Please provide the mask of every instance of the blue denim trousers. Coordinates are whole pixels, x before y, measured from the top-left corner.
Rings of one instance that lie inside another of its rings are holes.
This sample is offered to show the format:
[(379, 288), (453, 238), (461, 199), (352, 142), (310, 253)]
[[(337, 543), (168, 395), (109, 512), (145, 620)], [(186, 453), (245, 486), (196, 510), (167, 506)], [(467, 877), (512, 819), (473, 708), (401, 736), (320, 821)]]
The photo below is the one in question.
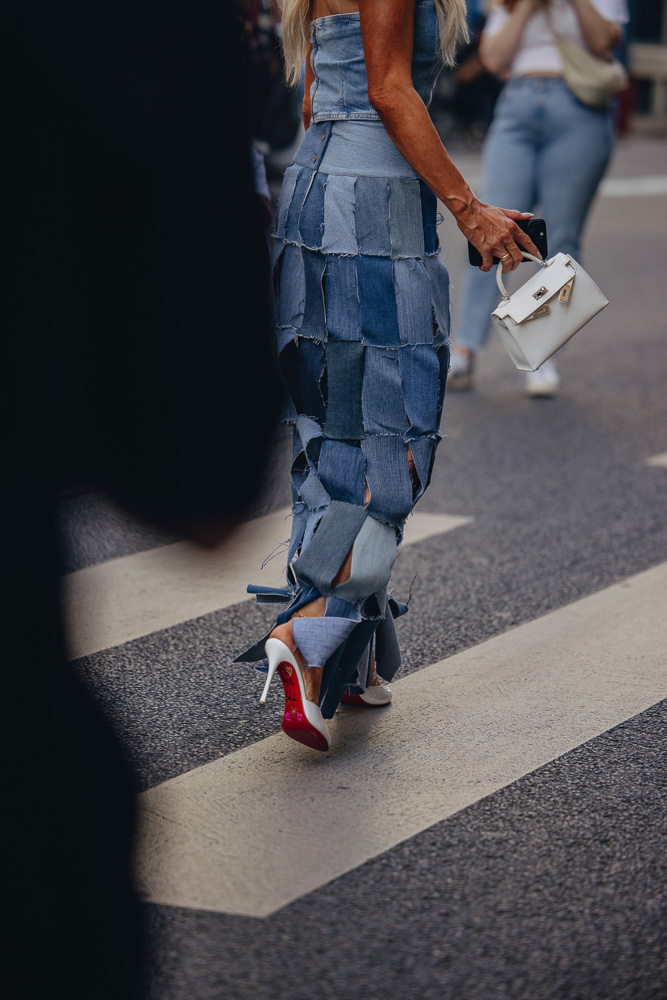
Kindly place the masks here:
[[(610, 158), (614, 139), (610, 110), (590, 108), (577, 100), (561, 78), (520, 77), (508, 83), (500, 96), (494, 119), (485, 143), (483, 159), (483, 200), (499, 207), (524, 211), (537, 211), (546, 221), (550, 256), (561, 250), (580, 260), (580, 240), (586, 216)], [(499, 300), (494, 269), (487, 273), (469, 267), (455, 317), (454, 343), (474, 351), (483, 347), (490, 329), (490, 315)], [(519, 269), (519, 277), (527, 279), (528, 275)]]

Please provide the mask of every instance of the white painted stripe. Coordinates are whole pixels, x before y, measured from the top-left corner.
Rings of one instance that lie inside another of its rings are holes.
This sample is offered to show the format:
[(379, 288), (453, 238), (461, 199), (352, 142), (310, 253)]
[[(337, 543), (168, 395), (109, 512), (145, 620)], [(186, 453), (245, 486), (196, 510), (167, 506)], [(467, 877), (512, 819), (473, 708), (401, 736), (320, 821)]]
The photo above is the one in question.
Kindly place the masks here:
[(139, 797), (141, 823), (136, 862), (136, 879), (145, 898), (158, 903), (258, 917), (269, 914), (645, 709), (667, 695), (667, 617), (664, 612), (667, 587), (666, 563), (408, 676), (394, 685), (394, 706), (377, 710), (343, 709), (332, 723), (333, 749), (326, 756), (309, 751), (280, 734), (156, 786)]
[[(91, 654), (178, 624), (252, 598), (246, 594), (245, 587), (249, 582), (270, 586), (284, 587), (285, 557), (281, 551), (260, 571), (265, 558), (289, 536), (289, 512), (287, 508), (247, 523), (218, 551), (206, 551), (186, 543), (179, 543), (113, 560), (67, 575), (63, 580), (63, 598), (68, 631), (69, 654), (72, 659)], [(415, 512), (406, 523), (404, 546), (470, 523), (472, 519), (467, 517)]]
[(625, 178), (611, 177), (603, 180), (600, 189), (600, 194), (605, 197), (638, 197), (667, 195), (667, 174)]
[(646, 464), (650, 466), (663, 467), (667, 467), (667, 452), (664, 452), (646, 460)]

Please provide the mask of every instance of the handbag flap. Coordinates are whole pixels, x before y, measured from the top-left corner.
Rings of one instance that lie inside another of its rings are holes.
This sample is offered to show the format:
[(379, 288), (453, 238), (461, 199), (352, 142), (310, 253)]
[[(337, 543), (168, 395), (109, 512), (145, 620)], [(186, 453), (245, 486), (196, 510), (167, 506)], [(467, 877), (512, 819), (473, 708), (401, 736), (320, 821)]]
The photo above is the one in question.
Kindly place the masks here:
[(494, 311), (494, 315), (502, 319), (509, 318), (516, 324), (524, 323), (539, 309), (548, 304), (551, 299), (560, 294), (562, 288), (572, 282), (577, 270), (570, 256), (559, 252), (543, 267), (507, 299), (503, 300)]

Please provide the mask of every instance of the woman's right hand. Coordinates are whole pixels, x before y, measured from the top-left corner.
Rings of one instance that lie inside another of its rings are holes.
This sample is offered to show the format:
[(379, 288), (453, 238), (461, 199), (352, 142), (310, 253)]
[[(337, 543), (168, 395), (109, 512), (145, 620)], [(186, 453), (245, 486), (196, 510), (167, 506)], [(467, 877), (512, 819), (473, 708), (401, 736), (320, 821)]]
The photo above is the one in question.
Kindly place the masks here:
[(480, 269), (487, 272), (492, 268), (494, 256), (501, 259), (503, 274), (513, 270), (522, 262), (522, 248), (533, 255), (541, 258), (539, 251), (527, 234), (517, 225), (517, 221), (531, 218), (531, 214), (492, 206), (473, 198), (472, 202), (462, 210), (455, 213), (457, 225), (463, 234), (481, 254), (483, 262)]

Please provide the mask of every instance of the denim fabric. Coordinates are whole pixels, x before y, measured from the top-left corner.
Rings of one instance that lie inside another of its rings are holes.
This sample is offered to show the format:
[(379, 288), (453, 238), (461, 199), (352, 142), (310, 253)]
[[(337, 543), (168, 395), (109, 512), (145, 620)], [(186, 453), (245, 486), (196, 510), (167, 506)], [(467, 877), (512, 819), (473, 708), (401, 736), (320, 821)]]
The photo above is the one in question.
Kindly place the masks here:
[(302, 252), (305, 288), (305, 299), (302, 322), (300, 333), (302, 337), (308, 337), (320, 341), (324, 338), (325, 324), (325, 309), (323, 280), (327, 260), (321, 254), (304, 249)]
[(350, 444), (340, 440), (324, 440), (317, 469), (324, 487), (332, 499), (363, 506), (364, 502), (364, 457), (359, 446)]
[(356, 626), (356, 622), (345, 617), (326, 616), (318, 618), (309, 617), (297, 618), (293, 619), (293, 639), (307, 662), (308, 666), (317, 667), (323, 667), (329, 657), (350, 634)]
[(425, 247), (425, 254), (432, 255), (439, 252), (439, 241), (437, 233), (438, 218), (437, 213), (437, 200), (435, 195), (427, 185), (422, 181), (420, 181), (420, 194), (422, 206), (423, 220), (423, 228)]
[(384, 618), (379, 624), (375, 634), (375, 645), (376, 671), (383, 680), (391, 681), (401, 667), (401, 655), (393, 615), (385, 614)]
[[(321, 17), (313, 21), (311, 27), (312, 56), (311, 63), (315, 76), (311, 89), (311, 105), (314, 123), (336, 119), (359, 120), (380, 120), (369, 100), (359, 13), (347, 13)], [(412, 67), (413, 85), (428, 107), (435, 82), (442, 65), (438, 39), (438, 20), (433, 0), (418, 0), (415, 7)]]
[(384, 348), (366, 348), (362, 397), (363, 423), (366, 435), (403, 434), (407, 432), (409, 427), (398, 363), (398, 351)]
[(411, 426), (405, 437), (410, 441), (422, 436), (435, 433), (438, 428), (438, 406), (441, 373), (438, 358), (431, 346), (415, 345), (400, 348), (398, 352), (398, 365), (405, 402), (405, 408)]
[(280, 293), (278, 307), (278, 319), (280, 327), (288, 327), (299, 330), (302, 323), (306, 298), (306, 286), (302, 248), (292, 245), (286, 245), (281, 256), (280, 265)]
[(364, 650), (370, 643), (379, 624), (379, 619), (361, 621), (352, 631), (349, 636), (328, 659), (323, 672), (320, 694), (320, 709), (325, 720), (332, 718), (343, 694), (349, 685), (354, 683), (356, 677), (358, 664)]
[[(483, 196), (486, 202), (523, 211), (535, 211), (546, 220), (550, 256), (561, 250), (580, 260), (580, 240), (586, 216), (610, 158), (614, 137), (610, 112), (580, 104), (561, 78), (518, 77), (506, 85), (498, 102), (494, 119), (485, 142), (483, 165)], [(484, 345), (490, 329), (490, 316), (499, 299), (494, 270), (487, 273), (469, 268), (456, 315), (455, 342), (475, 352)], [(525, 281), (530, 273), (527, 265), (514, 280)]]
[(357, 266), (362, 335), (364, 344), (386, 347), (399, 345), (399, 334), (396, 304), (393, 287), (393, 262), (387, 257), (372, 257), (361, 255), (357, 258)]
[(364, 431), (362, 407), (362, 388), (364, 380), (364, 359), (365, 349), (362, 343), (353, 341), (329, 341), (326, 345), (326, 353), (328, 380), (328, 403), (325, 430), (327, 437), (348, 440), (357, 440), (363, 437)]
[(294, 568), (297, 578), (316, 587), (320, 594), (329, 597), (332, 593), (331, 584), (364, 522), (366, 515), (363, 507), (336, 501), (332, 501), (326, 510), (310, 544), (294, 563)]
[(450, 287), (449, 272), (438, 256), (425, 257), (424, 264), (430, 280), (433, 306), (433, 314), (439, 330), (445, 341), (449, 341), (450, 325)]
[(325, 617), (333, 616), (334, 617), (343, 617), (352, 620), (357, 623), (361, 621), (361, 616), (354, 603), (336, 596), (332, 596), (326, 599)]
[(326, 174), (364, 175), (370, 172), (374, 175), (408, 178), (417, 177), (416, 173), (404, 158), (382, 125), (380, 121), (336, 121), (331, 124), (331, 136), (320, 162), (319, 169)]
[(399, 435), (370, 435), (360, 443), (366, 459), (366, 477), (371, 496), (367, 510), (369, 514), (392, 524), (402, 523), (410, 512), (413, 505), (412, 487), (409, 474), (407, 443)]
[(299, 166), (292, 164), (286, 169), (283, 180), (279, 208), (277, 215), (276, 236), (282, 238), (284, 237), (286, 223), (291, 206), (293, 196), (296, 183), (301, 172)]
[(324, 200), (324, 234), (322, 244), (322, 252), (356, 255), (358, 251), (355, 233), (355, 178), (351, 176), (327, 176)]
[(324, 155), (331, 135), (332, 127), (332, 122), (323, 122), (315, 128), (311, 127), (306, 131), (305, 135), (294, 156), (293, 163), (301, 167), (306, 167), (311, 173), (319, 170)]
[(372, 517), (367, 517), (354, 542), (352, 553), (351, 573), (349, 579), (335, 588), (335, 596), (352, 601), (357, 601), (388, 586), (391, 572), (397, 553), (397, 537), (395, 528)]
[(423, 261), (415, 259), (398, 259), (393, 264), (393, 277), (400, 342), (404, 344), (427, 344), (431, 350), (433, 346), (433, 308), (431, 294), (431, 284)]
[(289, 243), (301, 244), (299, 233), (299, 222), (303, 206), (316, 174), (311, 171), (303, 170), (298, 175), (291, 201), (290, 207), (285, 222), (285, 232), (284, 237)]
[(300, 241), (304, 247), (313, 250), (321, 250), (324, 230), (324, 205), (326, 178), (323, 174), (316, 172), (298, 218), (298, 226)]
[(386, 256), (391, 256), (391, 246), (389, 230), (389, 190), (386, 178), (382, 176), (374, 177), (357, 176), (356, 185), (356, 234), (360, 254)]
[(337, 257), (332, 255), (328, 258), (325, 277), (326, 320), (328, 339), (361, 341), (361, 318), (357, 272), (357, 260), (347, 257)]
[(324, 348), (321, 343), (300, 336), (288, 344), (279, 356), (279, 364), (297, 413), (308, 415), (322, 425), (325, 419), (325, 405), (320, 386), (320, 381), (324, 372), (325, 362)]
[(392, 258), (418, 257), (423, 258), (425, 253), (421, 192), (419, 180), (389, 178), (389, 221), (391, 252)]
[(420, 484), (415, 496), (415, 500), (421, 496), (430, 483), (431, 474), (435, 456), (435, 451), (440, 438), (439, 434), (432, 437), (423, 437), (410, 441), (410, 448), (415, 468)]

